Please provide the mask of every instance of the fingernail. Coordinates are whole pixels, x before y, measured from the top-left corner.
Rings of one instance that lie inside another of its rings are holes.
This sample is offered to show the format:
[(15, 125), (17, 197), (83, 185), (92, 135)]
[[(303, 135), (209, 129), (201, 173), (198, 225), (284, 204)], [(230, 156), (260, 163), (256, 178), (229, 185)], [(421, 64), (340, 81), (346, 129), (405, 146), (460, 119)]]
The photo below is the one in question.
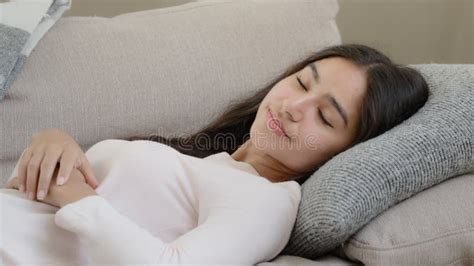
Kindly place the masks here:
[(37, 193), (37, 198), (41, 200), (43, 200), (45, 195), (44, 196), (44, 192), (45, 191), (41, 190)]
[(19, 188), (20, 190), (20, 192), (25, 192), (25, 189), (23, 184), (21, 184)]
[(57, 182), (57, 186), (58, 185), (62, 186), (64, 183), (64, 179), (66, 178), (63, 177), (59, 177)]
[(28, 197), (31, 201), (32, 200), (34, 199), (34, 195), (33, 192), (28, 192)]

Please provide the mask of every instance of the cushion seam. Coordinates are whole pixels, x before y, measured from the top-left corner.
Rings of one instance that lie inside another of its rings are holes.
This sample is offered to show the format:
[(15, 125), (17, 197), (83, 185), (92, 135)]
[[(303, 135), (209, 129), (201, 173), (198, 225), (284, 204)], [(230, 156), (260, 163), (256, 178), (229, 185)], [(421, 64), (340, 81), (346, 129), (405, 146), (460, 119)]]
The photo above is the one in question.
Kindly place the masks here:
[[(365, 243), (359, 240), (355, 239), (351, 239), (347, 244), (347, 245), (351, 245), (358, 248), (364, 248), (374, 250), (391, 250), (408, 247), (433, 241), (446, 237), (457, 235), (468, 232), (474, 232), (474, 227), (473, 227), (461, 230), (447, 233), (442, 235), (436, 236), (432, 238), (406, 244), (398, 245), (389, 248), (387, 247), (382, 248), (372, 247)], [(355, 243), (350, 243), (352, 242), (357, 242)]]
[[(228, 4), (235, 4), (235, 2), (215, 2), (205, 5), (201, 5), (193, 7), (177, 9), (178, 10), (169, 10), (167, 11), (163, 9), (157, 8), (153, 9), (149, 9), (138, 11), (125, 13), (112, 17), (108, 17), (111, 19), (119, 16), (124, 15), (142, 12), (157, 10), (161, 11), (157, 13), (152, 14), (155, 15), (163, 15), (182, 12), (185, 11), (196, 9), (203, 8), (211, 6), (218, 6)], [(141, 14), (136, 14), (138, 15), (134, 17), (143, 17), (139, 15)], [(145, 16), (149, 14), (147, 13), (142, 15)]]
[(466, 260), (473, 261), (474, 261), (474, 257), (471, 256), (467, 257), (463, 257), (456, 259), (452, 260), (454, 261), (448, 262), (450, 266), (451, 265), (452, 265), (457, 262)]

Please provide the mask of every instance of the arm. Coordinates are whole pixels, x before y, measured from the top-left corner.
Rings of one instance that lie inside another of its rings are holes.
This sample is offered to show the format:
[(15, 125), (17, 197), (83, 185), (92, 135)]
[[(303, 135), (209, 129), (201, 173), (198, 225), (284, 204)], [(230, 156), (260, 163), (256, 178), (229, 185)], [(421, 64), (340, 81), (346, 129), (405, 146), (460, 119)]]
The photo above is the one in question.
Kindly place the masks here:
[[(80, 171), (76, 169), (72, 169), (69, 182), (61, 186), (56, 185), (55, 181), (57, 178), (59, 167), (56, 168), (53, 174), (54, 178), (49, 187), (49, 192), (43, 200), (36, 200), (60, 208), (66, 205), (80, 200), (86, 197), (90, 196), (97, 195), (94, 189), (91, 188), (85, 181), (85, 177)], [(19, 177), (14, 177), (7, 182), (5, 188), (19, 189)]]
[(63, 207), (56, 213), (55, 221), (58, 226), (77, 234), (82, 244), (95, 264), (106, 264), (117, 265), (170, 263), (177, 264), (188, 263), (221, 264), (229, 264), (236, 263), (250, 265), (263, 261), (269, 260), (278, 254), (286, 244), (289, 238), (296, 214), (289, 201), (281, 201), (273, 202), (271, 207), (255, 203), (261, 207), (253, 210), (238, 208), (225, 208), (219, 207), (212, 211), (204, 222), (171, 243), (165, 243), (117, 212), (106, 200), (98, 196), (91, 196)]

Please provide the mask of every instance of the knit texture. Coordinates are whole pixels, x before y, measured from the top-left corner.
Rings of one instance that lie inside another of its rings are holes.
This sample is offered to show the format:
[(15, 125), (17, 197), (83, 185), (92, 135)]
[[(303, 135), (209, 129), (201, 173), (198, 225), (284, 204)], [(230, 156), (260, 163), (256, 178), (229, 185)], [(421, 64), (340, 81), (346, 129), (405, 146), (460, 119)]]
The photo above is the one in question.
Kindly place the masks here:
[(18, 28), (8, 26), (0, 23), (0, 62), (1, 60), (0, 69), (0, 100), (3, 99), (7, 89), (10, 85), (15, 76), (17, 75), (18, 69), (20, 69), (24, 62), (24, 56), (22, 56), (21, 51), (22, 47), (24, 46), (30, 35), (27, 31), (22, 30)]
[(429, 64), (411, 66), (423, 74), (430, 87), (430, 93), (427, 103), (414, 115), (399, 125), (377, 137), (357, 145), (337, 155), (317, 170), (302, 186), (302, 198), (290, 241), (282, 253), (314, 259), (340, 245), (376, 216), (393, 205), (449, 178), (473, 171), (473, 127), (474, 113), (473, 109), (474, 65), (450, 65)]
[[(14, 17), (27, 19), (24, 13), (31, 12), (29, 8), (38, 4), (42, 4), (40, 0), (38, 3), (31, 3), (8, 1), (4, 4), (16, 5), (17, 4), (22, 7), (13, 11), (7, 10), (14, 13), (3, 19), (0, 15), (0, 102), (5, 98), (7, 91), (21, 71), (31, 51), (48, 30), (63, 14), (66, 10), (70, 9), (71, 0), (54, 0), (51, 5), (45, 13), (38, 25), (34, 24), (36, 26), (33, 33), (7, 24), (11, 22), (5, 18), (10, 18)], [(0, 10), (0, 13), (8, 11), (6, 10)]]

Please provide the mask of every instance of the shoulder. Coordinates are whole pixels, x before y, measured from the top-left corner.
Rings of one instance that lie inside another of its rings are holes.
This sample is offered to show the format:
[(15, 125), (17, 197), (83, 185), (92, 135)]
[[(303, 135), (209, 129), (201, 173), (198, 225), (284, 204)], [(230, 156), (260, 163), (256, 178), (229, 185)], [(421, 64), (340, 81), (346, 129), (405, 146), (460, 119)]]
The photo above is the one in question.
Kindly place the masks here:
[(105, 151), (110, 152), (115, 151), (121, 149), (127, 145), (129, 143), (131, 143), (131, 141), (124, 140), (118, 139), (107, 139), (98, 142), (90, 147), (86, 152), (86, 154), (94, 153), (105, 150)]
[(253, 219), (258, 217), (262, 217), (262, 219), (271, 219), (276, 224), (286, 224), (295, 218), (300, 203), (301, 195), (300, 185), (295, 181), (275, 183), (268, 182), (256, 182), (251, 185), (253, 186), (245, 186), (247, 187), (245, 191), (240, 191), (240, 202), (237, 204), (242, 207), (242, 211), (246, 213), (248, 218)]
[(118, 139), (107, 139), (98, 142), (89, 148), (86, 153), (91, 154), (99, 152), (105, 152), (109, 154), (116, 154), (126, 150), (132, 150), (137, 151), (141, 150), (146, 151), (160, 149), (164, 149), (179, 152), (167, 145), (153, 141), (143, 140), (130, 141), (126, 140)]
[(284, 182), (274, 183), (282, 192), (280, 193), (284, 194), (288, 199), (288, 196), (293, 203), (294, 204), (298, 206), (300, 202), (301, 198), (301, 186), (298, 182), (294, 181), (288, 181)]
[(244, 234), (248, 233), (255, 245), (266, 246), (269, 252), (276, 252), (275, 255), (282, 250), (288, 241), (295, 223), (301, 196), (300, 189), (300, 185), (294, 181), (291, 182), (269, 183), (260, 188), (260, 193), (253, 200), (253, 205), (247, 207), (240, 217), (236, 219), (235, 223), (240, 223), (236, 225), (243, 229), (239, 233)]
[(291, 210), (295, 211), (298, 209), (301, 198), (301, 186), (295, 181), (285, 181), (287, 182), (270, 183), (266, 186), (267, 188), (264, 194), (267, 199), (264, 201), (269, 201), (271, 200), (273, 204), (275, 209), (279, 209), (281, 211), (286, 211)]
[(122, 159), (135, 155), (146, 154), (157, 150), (173, 152), (173, 151), (178, 152), (167, 145), (151, 141), (145, 141), (139, 140), (135, 141), (131, 141), (119, 139), (107, 139), (96, 143), (88, 149), (85, 153), (86, 156), (91, 163), (94, 162), (98, 163), (107, 161), (108, 162), (116, 161)]

